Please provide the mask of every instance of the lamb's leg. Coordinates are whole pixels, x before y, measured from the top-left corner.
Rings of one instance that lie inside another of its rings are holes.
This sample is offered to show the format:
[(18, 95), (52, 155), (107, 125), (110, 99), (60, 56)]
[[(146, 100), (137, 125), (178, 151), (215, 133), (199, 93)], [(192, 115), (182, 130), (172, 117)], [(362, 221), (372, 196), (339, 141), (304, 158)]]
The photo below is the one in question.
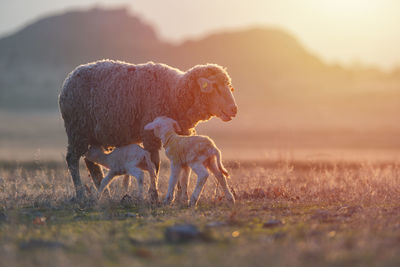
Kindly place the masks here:
[[(84, 158), (85, 163), (88, 170), (90, 174), (92, 180), (96, 187), (96, 189), (99, 189), (101, 183), (104, 177), (104, 175), (101, 166), (91, 161), (86, 158)], [(110, 199), (111, 198), (111, 194), (109, 189), (108, 186), (106, 190), (107, 191), (107, 195)]]
[(99, 195), (98, 198), (100, 199), (101, 196), (106, 187), (110, 184), (113, 178), (115, 177), (116, 173), (112, 170), (110, 170), (106, 177), (102, 180), (100, 186), (98, 190)]
[(83, 153), (79, 153), (75, 147), (71, 145), (68, 145), (68, 148), (66, 158), (67, 163), (69, 171), (72, 177), (76, 192), (76, 197), (78, 201), (79, 201), (83, 200), (85, 195), (84, 192), (84, 188), (82, 185), (80, 177), (79, 168), (79, 160)]
[(165, 202), (167, 204), (171, 203), (174, 197), (174, 190), (179, 177), (182, 169), (183, 168), (179, 165), (175, 165), (171, 162), (170, 178), (169, 181), (168, 190), (166, 195)]
[(138, 186), (138, 196), (140, 200), (143, 200), (143, 188), (144, 172), (139, 168), (134, 166), (130, 166), (128, 171), (130, 175), (136, 177)]
[(207, 166), (215, 176), (216, 177), (224, 192), (226, 197), (230, 203), (231, 202), (233, 204), (235, 203), (235, 199), (227, 184), (227, 181), (225, 177), (219, 169), (215, 161), (215, 159), (213, 159), (209, 161)]
[(131, 183), (130, 176), (128, 175), (124, 175), (123, 181), (123, 185), (125, 190), (125, 195), (127, 195), (129, 191), (129, 188)]
[(198, 162), (190, 165), (193, 170), (197, 175), (197, 182), (193, 193), (190, 200), (190, 206), (196, 206), (197, 203), (200, 196), (202, 192), (206, 181), (209, 175), (207, 168), (204, 166), (202, 162)]
[(191, 170), (189, 166), (186, 165), (182, 167), (182, 171), (183, 170), (179, 181), (178, 182), (177, 201), (178, 201), (186, 205), (188, 204), (188, 193), (187, 191)]

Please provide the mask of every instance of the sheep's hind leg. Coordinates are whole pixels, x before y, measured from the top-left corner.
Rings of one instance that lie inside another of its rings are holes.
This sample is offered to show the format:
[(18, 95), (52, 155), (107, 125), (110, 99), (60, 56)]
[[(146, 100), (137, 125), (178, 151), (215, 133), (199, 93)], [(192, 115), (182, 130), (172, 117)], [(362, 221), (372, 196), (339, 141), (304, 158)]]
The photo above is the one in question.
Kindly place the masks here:
[[(84, 158), (85, 163), (90, 175), (92, 180), (95, 185), (97, 190), (98, 190), (102, 181), (104, 177), (103, 170), (102, 172), (102, 167), (94, 162), (91, 161), (86, 158)], [(106, 189), (108, 198), (111, 198), (111, 194), (109, 188), (107, 187)]]
[(200, 196), (202, 192), (206, 181), (209, 175), (207, 168), (204, 166), (202, 162), (198, 162), (191, 165), (192, 170), (197, 174), (197, 182), (193, 193), (190, 200), (190, 206), (196, 206), (197, 203)]
[(189, 166), (186, 165), (182, 167), (182, 171), (183, 169), (180, 179), (178, 180), (177, 193), (177, 201), (185, 205), (189, 204), (188, 203), (188, 193), (187, 191), (189, 179), (191, 172), (191, 170)]
[(98, 190), (99, 196), (98, 194), (98, 199), (100, 199), (105, 188), (108, 188), (108, 186), (112, 181), (116, 174), (114, 171), (110, 170), (106, 177), (102, 180), (100, 186)]
[(179, 165), (175, 165), (171, 163), (170, 177), (169, 182), (168, 189), (164, 203), (167, 204), (171, 203), (174, 197), (174, 193), (175, 187), (180, 175), (181, 171), (181, 166)]
[(136, 177), (138, 186), (138, 194), (139, 200), (143, 200), (143, 187), (144, 173), (140, 168), (136, 167), (130, 167), (128, 170), (129, 174), (135, 177)]
[(224, 192), (226, 197), (230, 203), (231, 202), (233, 204), (235, 203), (235, 199), (233, 195), (228, 186), (227, 181), (225, 177), (219, 169), (215, 161), (215, 159), (211, 159), (213, 160), (210, 160), (207, 166), (215, 176), (216, 177)]

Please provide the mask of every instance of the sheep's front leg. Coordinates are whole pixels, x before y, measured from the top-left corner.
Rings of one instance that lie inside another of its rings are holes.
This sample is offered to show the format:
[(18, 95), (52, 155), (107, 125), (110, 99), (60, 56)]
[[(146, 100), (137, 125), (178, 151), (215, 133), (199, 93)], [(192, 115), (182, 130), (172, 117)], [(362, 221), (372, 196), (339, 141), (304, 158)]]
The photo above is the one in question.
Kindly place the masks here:
[(125, 195), (128, 195), (129, 189), (131, 182), (130, 177), (127, 173), (126, 176), (125, 174), (123, 180), (123, 184), (125, 191)]
[(140, 168), (136, 167), (130, 167), (128, 173), (129, 171), (129, 174), (135, 177), (136, 177), (138, 186), (138, 198), (141, 200), (143, 200), (143, 183), (144, 173)]
[(149, 191), (150, 199), (153, 203), (157, 203), (158, 201), (158, 176), (153, 174), (155, 173), (151, 170), (149, 172), (148, 170), (150, 177), (150, 184)]
[(182, 168), (180, 165), (174, 164), (171, 161), (171, 170), (167, 194), (165, 200), (165, 204), (167, 204), (171, 203), (174, 197), (174, 190), (179, 177), (181, 172)]
[(225, 194), (225, 196), (230, 203), (233, 204), (235, 203), (235, 199), (233, 195), (228, 186), (227, 181), (225, 177), (221, 172), (218, 167), (215, 161), (216, 160), (212, 160), (208, 166), (209, 168), (213, 173), (217, 179), (223, 190)]
[(103, 179), (100, 185), (98, 192), (99, 194), (98, 198), (100, 198), (103, 192), (108, 186), (111, 182), (114, 177), (115, 177), (116, 173), (114, 171), (110, 170), (106, 177)]
[(196, 186), (190, 200), (190, 206), (196, 206), (197, 203), (200, 196), (202, 192), (206, 181), (209, 175), (207, 168), (204, 166), (202, 162), (198, 162), (191, 165), (191, 167), (197, 175), (197, 181)]
[(189, 166), (186, 165), (182, 167), (182, 173), (180, 178), (178, 182), (178, 189), (177, 196), (177, 200), (183, 204), (187, 205), (188, 203), (188, 194), (187, 190), (189, 181), (190, 173), (191, 175), (191, 170)]
[(155, 186), (153, 186), (149, 189), (153, 190), (149, 192), (150, 194), (151, 199), (154, 203), (158, 201), (157, 180), (159, 173), (160, 165), (160, 161), (159, 150), (161, 146), (161, 142), (159, 138), (156, 138), (152, 132), (147, 132), (143, 133), (142, 137), (144, 149), (147, 150), (150, 154), (151, 160), (154, 164), (156, 171), (156, 176), (154, 182)]
[[(97, 190), (99, 188), (104, 176), (101, 166), (91, 161), (86, 158), (84, 158), (85, 163), (93, 182), (95, 185)], [(107, 195), (110, 199), (111, 197), (111, 193), (108, 187), (107, 188)]]

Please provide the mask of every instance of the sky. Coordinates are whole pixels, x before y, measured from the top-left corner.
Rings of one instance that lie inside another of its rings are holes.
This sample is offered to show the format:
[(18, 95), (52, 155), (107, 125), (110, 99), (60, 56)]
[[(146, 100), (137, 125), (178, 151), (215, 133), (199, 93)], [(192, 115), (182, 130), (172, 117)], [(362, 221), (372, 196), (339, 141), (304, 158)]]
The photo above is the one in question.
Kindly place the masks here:
[(245, 0), (130, 0), (23, 0), (0, 0), (0, 37), (10, 34), (44, 16), (63, 12), (67, 10), (97, 6), (111, 7), (124, 5), (130, 8), (132, 14), (136, 14), (155, 27), (161, 38), (176, 42), (188, 39), (198, 38), (212, 32), (247, 28), (255, 26), (275, 27), (284, 29), (293, 34), (308, 49), (329, 63), (339, 63), (348, 65), (361, 64), (376, 65), (385, 69), (390, 69), (400, 65), (400, 1), (396, 0)]

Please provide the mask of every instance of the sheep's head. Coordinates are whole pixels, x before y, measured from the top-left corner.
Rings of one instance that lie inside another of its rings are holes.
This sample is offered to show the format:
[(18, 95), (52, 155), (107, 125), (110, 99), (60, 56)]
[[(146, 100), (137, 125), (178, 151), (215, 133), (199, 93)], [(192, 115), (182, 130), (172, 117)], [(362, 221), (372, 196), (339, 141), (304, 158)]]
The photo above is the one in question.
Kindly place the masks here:
[(236, 116), (238, 110), (233, 94), (234, 89), (231, 84), (231, 80), (226, 70), (219, 66), (214, 64), (209, 64), (202, 67), (207, 70), (202, 72), (202, 75), (197, 78), (197, 84), (202, 94), (206, 94), (208, 99), (206, 103), (208, 111), (214, 116), (218, 117), (224, 121), (229, 121)]
[(172, 131), (177, 132), (181, 132), (181, 129), (178, 123), (174, 120), (168, 117), (162, 116), (156, 118), (151, 122), (146, 125), (145, 124), (144, 130), (153, 130), (155, 136), (161, 139), (165, 139), (164, 138), (167, 133)]

